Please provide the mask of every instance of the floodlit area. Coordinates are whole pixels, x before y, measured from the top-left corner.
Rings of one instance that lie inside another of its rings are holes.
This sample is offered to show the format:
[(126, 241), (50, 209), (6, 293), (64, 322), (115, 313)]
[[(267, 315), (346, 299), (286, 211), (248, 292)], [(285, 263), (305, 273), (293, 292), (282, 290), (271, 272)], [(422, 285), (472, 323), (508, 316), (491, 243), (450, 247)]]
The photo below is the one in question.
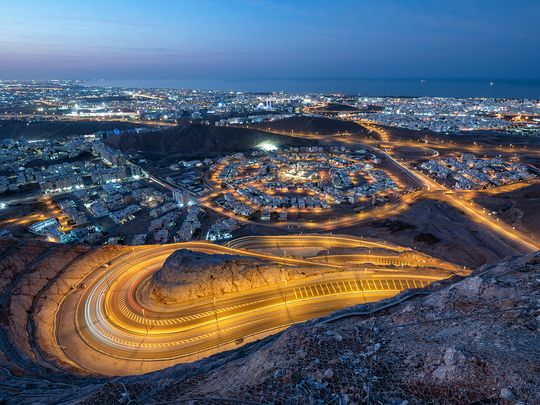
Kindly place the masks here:
[(256, 146), (260, 149), (267, 152), (270, 152), (278, 150), (278, 146), (270, 142), (263, 142)]

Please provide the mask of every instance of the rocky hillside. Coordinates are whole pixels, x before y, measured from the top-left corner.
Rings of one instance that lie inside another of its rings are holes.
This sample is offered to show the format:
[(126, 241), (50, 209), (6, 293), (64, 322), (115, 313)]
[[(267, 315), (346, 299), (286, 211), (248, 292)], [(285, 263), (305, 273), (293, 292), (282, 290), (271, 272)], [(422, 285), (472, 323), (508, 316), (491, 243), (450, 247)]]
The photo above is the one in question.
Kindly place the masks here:
[(389, 404), (540, 403), (540, 252), (478, 268), (472, 276), (437, 283), (425, 290), (409, 290), (389, 300), (345, 309), (327, 318), (315, 320), (292, 327), (281, 333), (232, 351), (219, 354), (192, 364), (184, 364), (147, 375), (118, 378), (75, 377), (56, 371), (40, 374), (30, 369), (10, 370), (2, 367), (0, 398), (10, 403), (55, 403), (116, 404), (189, 403), (193, 404), (268, 403), (284, 404), (331, 403), (341, 404), (380, 403)]
[(286, 275), (283, 269), (274, 268), (271, 262), (262, 261), (254, 258), (228, 255), (211, 255), (184, 249), (180, 249), (167, 258), (161, 269), (154, 273), (147, 287), (148, 294), (154, 301), (166, 303), (183, 302), (203, 297), (219, 296), (229, 292), (245, 290), (261, 286), (260, 284), (267, 281), (268, 275), (273, 281), (275, 273), (276, 282)]
[(311, 133), (325, 135), (329, 135), (347, 133), (352, 134), (363, 135), (367, 134), (367, 130), (363, 127), (351, 121), (346, 121), (323, 117), (309, 116), (296, 116), (268, 122), (253, 125), (261, 130), (271, 130), (288, 132), (293, 131), (297, 133)]
[(156, 302), (169, 303), (184, 302), (204, 297), (222, 296), (232, 292), (245, 291), (291, 280), (296, 280), (323, 273), (331, 270), (324, 267), (307, 268), (290, 267), (267, 261), (243, 256), (210, 254), (180, 249), (167, 258), (161, 269), (155, 272), (146, 288), (142, 292)]
[(195, 124), (182, 124), (175, 127), (147, 133), (138, 133), (123, 134), (111, 137), (106, 140), (109, 145), (125, 151), (151, 153), (158, 157), (170, 156), (172, 155), (187, 158), (194, 158), (234, 152), (240, 152), (255, 148), (260, 143), (268, 141), (280, 145), (301, 146), (314, 145), (314, 141), (306, 140), (273, 134), (257, 130), (245, 128), (218, 127), (209, 125)]

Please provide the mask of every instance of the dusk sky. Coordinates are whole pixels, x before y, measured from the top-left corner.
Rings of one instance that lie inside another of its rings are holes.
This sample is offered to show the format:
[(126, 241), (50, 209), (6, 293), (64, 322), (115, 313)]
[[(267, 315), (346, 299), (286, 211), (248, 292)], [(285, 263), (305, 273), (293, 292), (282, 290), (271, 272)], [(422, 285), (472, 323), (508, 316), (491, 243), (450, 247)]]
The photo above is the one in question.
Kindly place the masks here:
[(95, 78), (297, 78), (485, 78), (538, 78), (540, 70), (540, 32), (538, 28), (540, 1), (461, 0), (443, 1), (402, 0), (304, 1), (239, 0), (221, 1), (200, 0), (196, 1), (68, 1), (21, 0), (3, 2), (0, 20), (0, 79)]

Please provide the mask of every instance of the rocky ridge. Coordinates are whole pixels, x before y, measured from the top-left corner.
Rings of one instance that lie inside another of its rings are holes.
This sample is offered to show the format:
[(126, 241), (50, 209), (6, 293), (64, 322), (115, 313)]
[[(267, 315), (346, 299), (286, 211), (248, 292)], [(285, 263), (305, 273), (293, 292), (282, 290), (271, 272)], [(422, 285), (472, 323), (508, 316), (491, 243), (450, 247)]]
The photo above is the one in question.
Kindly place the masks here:
[(123, 151), (142, 152), (160, 157), (168, 157), (175, 156), (185, 158), (199, 158), (203, 156), (212, 156), (227, 153), (241, 152), (253, 149), (263, 142), (270, 142), (282, 146), (310, 146), (317, 145), (316, 141), (302, 139), (273, 134), (259, 130), (246, 128), (221, 127), (199, 124), (180, 124), (174, 127), (147, 133), (128, 133), (112, 136), (106, 139), (106, 143), (113, 147)]
[(244, 256), (209, 254), (180, 249), (167, 258), (161, 269), (155, 272), (146, 288), (147, 292), (154, 301), (165, 303), (174, 303), (190, 301), (202, 297), (222, 296), (228, 293), (243, 291), (307, 277), (322, 273), (330, 270), (323, 267), (307, 268), (300, 268), (296, 266), (292, 268), (269, 261)]

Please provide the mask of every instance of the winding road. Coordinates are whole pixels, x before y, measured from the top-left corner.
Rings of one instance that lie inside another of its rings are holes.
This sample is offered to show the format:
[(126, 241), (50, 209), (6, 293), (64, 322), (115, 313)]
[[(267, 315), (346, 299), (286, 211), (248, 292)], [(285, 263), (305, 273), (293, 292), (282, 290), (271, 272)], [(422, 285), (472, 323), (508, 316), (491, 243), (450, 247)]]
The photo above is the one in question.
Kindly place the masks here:
[[(243, 249), (233, 248), (202, 242), (191, 242), (166, 245), (141, 246), (128, 251), (110, 262), (95, 269), (83, 280), (84, 287), (69, 295), (60, 307), (57, 316), (57, 340), (67, 357), (85, 370), (101, 374), (134, 374), (158, 369), (184, 361), (191, 361), (276, 332), (292, 324), (328, 314), (338, 309), (361, 303), (390, 297), (408, 288), (422, 288), (434, 281), (448, 277), (452, 272), (442, 268), (387, 267), (379, 265), (354, 265), (354, 255), (348, 255), (346, 260), (332, 260), (328, 263), (320, 262), (320, 256), (305, 259), (270, 255), (262, 252), (278, 243), (284, 249), (292, 249), (296, 246), (318, 250), (342, 246), (386, 249), (392, 254), (411, 250), (382, 242), (342, 236), (311, 235), (291, 237), (251, 237), (236, 241)], [(140, 289), (154, 272), (160, 268), (168, 256), (180, 247), (207, 253), (233, 254), (256, 257), (292, 266), (322, 266), (329, 270), (320, 275), (217, 297), (206, 297), (190, 303), (167, 305), (140, 299)]]

